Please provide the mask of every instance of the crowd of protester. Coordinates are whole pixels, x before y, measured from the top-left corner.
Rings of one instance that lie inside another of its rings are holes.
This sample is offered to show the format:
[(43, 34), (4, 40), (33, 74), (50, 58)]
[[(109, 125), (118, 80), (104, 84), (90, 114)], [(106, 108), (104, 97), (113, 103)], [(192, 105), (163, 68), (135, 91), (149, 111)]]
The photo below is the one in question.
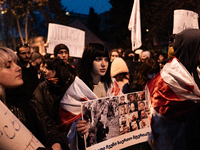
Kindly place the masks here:
[[(86, 125), (86, 121), (81, 119), (81, 103), (87, 100), (92, 100), (106, 97), (110, 97), (133, 92), (142, 91), (149, 93), (150, 109), (148, 112), (152, 120), (151, 125), (154, 139), (150, 141), (134, 145), (126, 149), (152, 150), (165, 149), (199, 149), (200, 145), (198, 142), (200, 135), (199, 127), (200, 123), (198, 115), (199, 111), (199, 103), (200, 93), (199, 89), (200, 83), (200, 73), (199, 69), (200, 61), (200, 50), (199, 46), (200, 38), (200, 30), (194, 29), (186, 29), (180, 33), (170, 37), (168, 50), (167, 54), (160, 52), (154, 53), (149, 50), (133, 50), (129, 49), (115, 48), (109, 52), (102, 44), (96, 43), (90, 43), (85, 46), (82, 58), (77, 61), (69, 56), (70, 49), (62, 43), (55, 46), (54, 51), (53, 58), (41, 55), (39, 52), (32, 52), (28, 44), (19, 44), (15, 51), (5, 47), (0, 47), (0, 99), (13, 113), (35, 136), (46, 148), (37, 148), (39, 149), (68, 150), (85, 149), (84, 140), (84, 136), (88, 131)], [(130, 105), (135, 109), (135, 104)]]

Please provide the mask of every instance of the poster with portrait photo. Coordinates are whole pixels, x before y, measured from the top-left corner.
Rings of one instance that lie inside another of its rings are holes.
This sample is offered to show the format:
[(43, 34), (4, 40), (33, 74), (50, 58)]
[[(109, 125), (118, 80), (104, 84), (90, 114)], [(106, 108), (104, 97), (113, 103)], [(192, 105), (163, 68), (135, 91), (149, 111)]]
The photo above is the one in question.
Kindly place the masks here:
[(107, 98), (103, 98), (91, 101), (87, 101), (82, 104), (82, 119), (87, 121), (86, 125), (88, 132), (84, 136), (86, 150), (90, 150), (109, 149), (111, 150), (120, 149), (136, 144), (144, 142), (152, 139), (152, 134), (149, 121), (148, 114), (145, 108), (149, 107), (148, 106), (148, 102), (146, 102), (145, 98), (140, 99), (140, 94), (142, 97), (143, 91), (138, 91), (140, 92), (135, 92)]
[(128, 113), (128, 104), (122, 104), (124, 105), (120, 105), (119, 108), (119, 114), (120, 116), (124, 115)]

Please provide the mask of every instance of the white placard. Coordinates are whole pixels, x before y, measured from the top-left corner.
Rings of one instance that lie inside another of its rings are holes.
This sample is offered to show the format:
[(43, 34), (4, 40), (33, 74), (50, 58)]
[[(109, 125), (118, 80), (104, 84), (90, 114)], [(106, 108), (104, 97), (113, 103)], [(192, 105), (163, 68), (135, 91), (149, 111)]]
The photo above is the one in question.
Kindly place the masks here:
[(47, 53), (53, 54), (54, 49), (57, 44), (61, 44), (61, 43), (66, 45), (69, 49), (69, 56), (76, 57), (77, 57), (81, 58), (82, 56), (83, 50), (85, 46), (85, 31), (83, 31), (79, 29), (74, 28), (62, 25), (55, 24), (53, 23), (49, 23), (48, 32), (48, 37), (47, 41), (49, 44), (48, 48), (47, 49)]
[(174, 19), (173, 34), (175, 34), (179, 33), (184, 30), (189, 28), (198, 29), (199, 29), (198, 20), (198, 16), (199, 18), (198, 14), (192, 11), (180, 9), (178, 10), (174, 10)]
[(2, 102), (1, 100), (0, 102), (0, 125), (0, 149), (3, 150), (34, 150), (38, 148), (39, 147), (44, 147), (38, 140), (18, 119)]

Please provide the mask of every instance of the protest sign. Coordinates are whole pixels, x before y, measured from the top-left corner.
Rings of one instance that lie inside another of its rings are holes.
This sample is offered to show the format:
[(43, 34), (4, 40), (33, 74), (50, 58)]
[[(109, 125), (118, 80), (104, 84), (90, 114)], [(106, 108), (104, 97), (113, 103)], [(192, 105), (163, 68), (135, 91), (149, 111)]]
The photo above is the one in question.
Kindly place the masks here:
[(123, 148), (140, 143), (147, 141), (152, 139), (152, 134), (149, 120), (148, 115), (146, 110), (149, 106), (149, 102), (145, 101), (145, 94), (142, 90), (138, 92), (130, 93), (118, 96), (108, 98), (104, 98), (91, 101), (84, 102), (82, 105), (82, 119), (87, 121), (86, 125), (89, 131), (84, 135), (86, 150), (102, 150), (107, 149), (114, 150)]
[(85, 45), (85, 32), (79, 29), (74, 28), (62, 25), (55, 24), (53, 23), (49, 23), (48, 32), (48, 37), (47, 41), (49, 44), (48, 48), (47, 49), (47, 53), (53, 54), (54, 47), (58, 44), (65, 44), (69, 49), (69, 56), (74, 57), (82, 57), (83, 50)]
[(0, 149), (3, 150), (34, 150), (38, 148), (39, 147), (44, 147), (36, 138), (16, 117), (2, 102), (1, 100), (0, 102), (0, 108), (1, 106), (0, 113)]
[(184, 30), (189, 28), (198, 29), (199, 29), (198, 20), (198, 16), (199, 18), (198, 14), (192, 11), (180, 9), (176, 10), (174, 10), (174, 17), (173, 30), (173, 34), (175, 34), (179, 33)]

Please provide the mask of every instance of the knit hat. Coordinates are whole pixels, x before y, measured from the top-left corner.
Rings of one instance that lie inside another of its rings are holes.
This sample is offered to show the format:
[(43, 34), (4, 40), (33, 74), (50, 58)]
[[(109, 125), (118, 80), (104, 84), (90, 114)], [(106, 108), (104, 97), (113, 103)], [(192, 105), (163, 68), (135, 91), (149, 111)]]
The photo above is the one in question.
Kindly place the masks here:
[(64, 49), (66, 49), (68, 52), (69, 54), (69, 50), (67, 46), (63, 44), (59, 44), (55, 46), (54, 51), (54, 56), (56, 57), (59, 51), (59, 50)]
[(113, 77), (120, 73), (129, 73), (129, 70), (126, 63), (121, 57), (118, 57), (114, 59), (111, 65), (111, 77)]
[(37, 52), (33, 52), (31, 55), (31, 62), (32, 62), (39, 58), (42, 58), (42, 55), (41, 54)]
[(148, 51), (144, 51), (140, 54), (145, 55), (149, 58), (150, 58), (150, 52)]
[(144, 51), (141, 49), (137, 49), (136, 51), (135, 49), (135, 54), (139, 54), (139, 55)]

